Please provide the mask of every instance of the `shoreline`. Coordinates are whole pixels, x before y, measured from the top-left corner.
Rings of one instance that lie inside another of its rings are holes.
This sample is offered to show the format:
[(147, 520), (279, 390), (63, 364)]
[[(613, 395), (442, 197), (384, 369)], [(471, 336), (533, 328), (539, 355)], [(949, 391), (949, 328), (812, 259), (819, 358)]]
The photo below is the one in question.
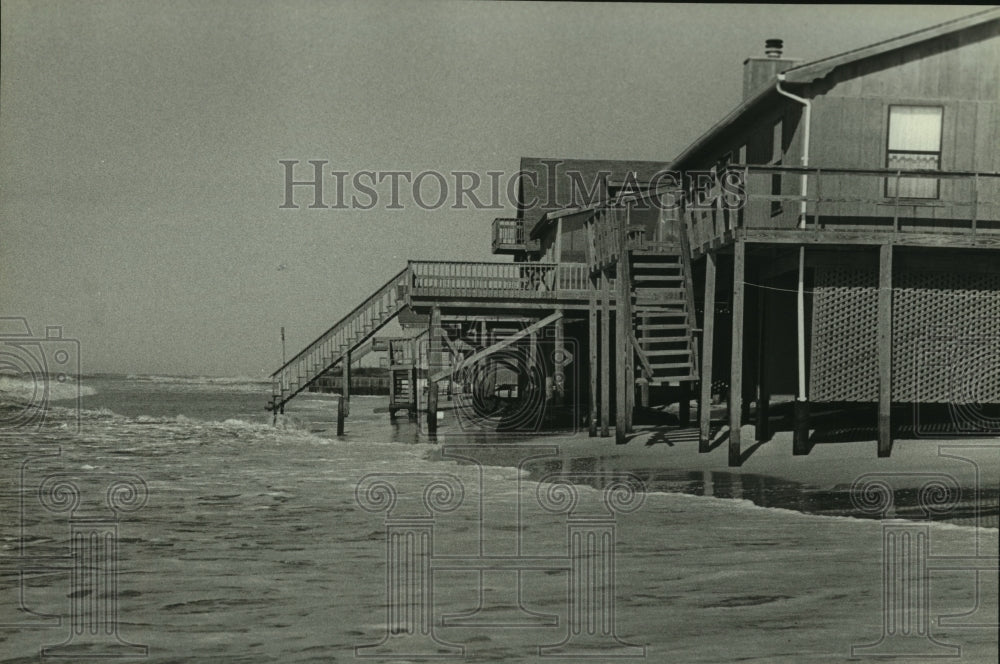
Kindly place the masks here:
[[(1000, 528), (1000, 438), (984, 437), (942, 438), (897, 438), (890, 457), (878, 458), (875, 438), (815, 443), (808, 455), (793, 456), (791, 431), (776, 431), (769, 440), (746, 445), (742, 466), (729, 467), (726, 428), (713, 421), (713, 441), (709, 452), (698, 452), (698, 429), (656, 424), (637, 425), (625, 444), (617, 446), (614, 437), (590, 437), (587, 430), (527, 436), (470, 436), (467, 432), (455, 430), (453, 417), (447, 405), (436, 440), (422, 432), (420, 442), (441, 445), (472, 444), (490, 448), (483, 465), (521, 468), (536, 482), (548, 474), (587, 475), (578, 483), (595, 485), (626, 473), (637, 477), (649, 491), (749, 500), (758, 506), (790, 509), (801, 513), (874, 519), (891, 518), (943, 521), (960, 525)], [(544, 459), (525, 461), (526, 447), (554, 448), (554, 454)], [(745, 441), (754, 441), (754, 426), (745, 424), (740, 431)], [(445, 460), (439, 451), (427, 455), (433, 460)], [(888, 503), (885, 494), (891, 489), (892, 496)]]

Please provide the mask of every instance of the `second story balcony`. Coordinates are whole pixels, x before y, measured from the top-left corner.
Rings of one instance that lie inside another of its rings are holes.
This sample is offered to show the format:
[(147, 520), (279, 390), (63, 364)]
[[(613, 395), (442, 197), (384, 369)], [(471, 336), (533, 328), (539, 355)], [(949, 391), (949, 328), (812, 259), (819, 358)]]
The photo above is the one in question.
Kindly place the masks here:
[(692, 254), (697, 257), (707, 250), (730, 243), (739, 235), (748, 241), (808, 244), (878, 244), (888, 242), (925, 246), (987, 247), (1000, 248), (1000, 174), (980, 172), (736, 165), (721, 171), (711, 189), (688, 193), (682, 222)]
[(492, 254), (521, 254), (539, 252), (539, 240), (531, 240), (526, 233), (524, 220), (515, 218), (497, 218), (493, 220), (492, 235)]

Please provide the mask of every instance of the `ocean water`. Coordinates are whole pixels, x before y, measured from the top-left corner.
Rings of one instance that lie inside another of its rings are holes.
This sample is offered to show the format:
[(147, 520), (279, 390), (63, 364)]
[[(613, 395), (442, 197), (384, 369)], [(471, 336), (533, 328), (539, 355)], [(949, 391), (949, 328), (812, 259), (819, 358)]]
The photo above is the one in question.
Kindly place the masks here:
[[(411, 421), (374, 413), (382, 397), (353, 397), (347, 436), (334, 437), (336, 401), (325, 395), (303, 395), (275, 427), (263, 408), (269, 386), (249, 379), (149, 376), (95, 376), (82, 381), (79, 412), (72, 400), (54, 401), (44, 421), (18, 421), (18, 386), (0, 384), (0, 662), (39, 662), (42, 653), (157, 662), (330, 662), (379, 655), (383, 661), (540, 661), (539, 648), (555, 647), (563, 661), (600, 661), (627, 654), (655, 662), (852, 662), (852, 647), (875, 643), (910, 655), (956, 653), (966, 662), (997, 660), (997, 531), (947, 523), (875, 520), (805, 513), (749, 497), (775, 493), (748, 477), (726, 498), (704, 495), (705, 479), (639, 472), (650, 491), (633, 493), (634, 474), (558, 458), (550, 438), (522, 442), (473, 436), (434, 446)], [(929, 602), (910, 611), (885, 612), (903, 597), (885, 591), (887, 580), (926, 591)], [(728, 495), (735, 479), (716, 476), (712, 493)], [(403, 582), (406, 571), (429, 578), (427, 586)], [(493, 465), (513, 457), (521, 458), (520, 468)], [(52, 396), (76, 396), (71, 384)], [(909, 567), (891, 552), (905, 550)], [(388, 528), (403, 538), (387, 541)]]

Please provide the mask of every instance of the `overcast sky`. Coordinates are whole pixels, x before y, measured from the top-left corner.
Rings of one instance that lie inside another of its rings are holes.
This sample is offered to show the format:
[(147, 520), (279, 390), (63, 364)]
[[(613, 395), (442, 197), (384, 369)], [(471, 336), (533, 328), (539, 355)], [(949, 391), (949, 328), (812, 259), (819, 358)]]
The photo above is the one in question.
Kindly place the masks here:
[(0, 93), (0, 316), (26, 316), (36, 334), (55, 324), (80, 341), (84, 371), (265, 376), (280, 365), (279, 326), (288, 327), (289, 352), (297, 351), (404, 266), (406, 259), (489, 260), (490, 222), (515, 210), (421, 210), (405, 197), (404, 210), (307, 209), (308, 192), (297, 194), (298, 210), (280, 209), (284, 198), (283, 158), (302, 160), (298, 175), (310, 176), (306, 159), (326, 159), (330, 170), (421, 170), (517, 171), (520, 155), (668, 161), (740, 101), (742, 59), (762, 53), (765, 38), (784, 38), (786, 55), (813, 60), (980, 10), (976, 7), (553, 4), (418, 2), (341, 2), (5, 0), (2, 4)]

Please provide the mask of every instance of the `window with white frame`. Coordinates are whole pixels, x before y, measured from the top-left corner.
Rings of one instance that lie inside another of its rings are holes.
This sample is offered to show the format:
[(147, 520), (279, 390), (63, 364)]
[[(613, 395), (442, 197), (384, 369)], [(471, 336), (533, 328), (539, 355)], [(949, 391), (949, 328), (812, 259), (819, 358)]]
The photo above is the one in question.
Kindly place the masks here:
[[(902, 170), (939, 170), (941, 166), (941, 147), (943, 108), (934, 106), (914, 106), (892, 105), (889, 109), (888, 129), (887, 168)], [(890, 197), (934, 199), (938, 197), (938, 178), (905, 177), (899, 178), (897, 191), (897, 178), (889, 177), (886, 182), (886, 195)]]

